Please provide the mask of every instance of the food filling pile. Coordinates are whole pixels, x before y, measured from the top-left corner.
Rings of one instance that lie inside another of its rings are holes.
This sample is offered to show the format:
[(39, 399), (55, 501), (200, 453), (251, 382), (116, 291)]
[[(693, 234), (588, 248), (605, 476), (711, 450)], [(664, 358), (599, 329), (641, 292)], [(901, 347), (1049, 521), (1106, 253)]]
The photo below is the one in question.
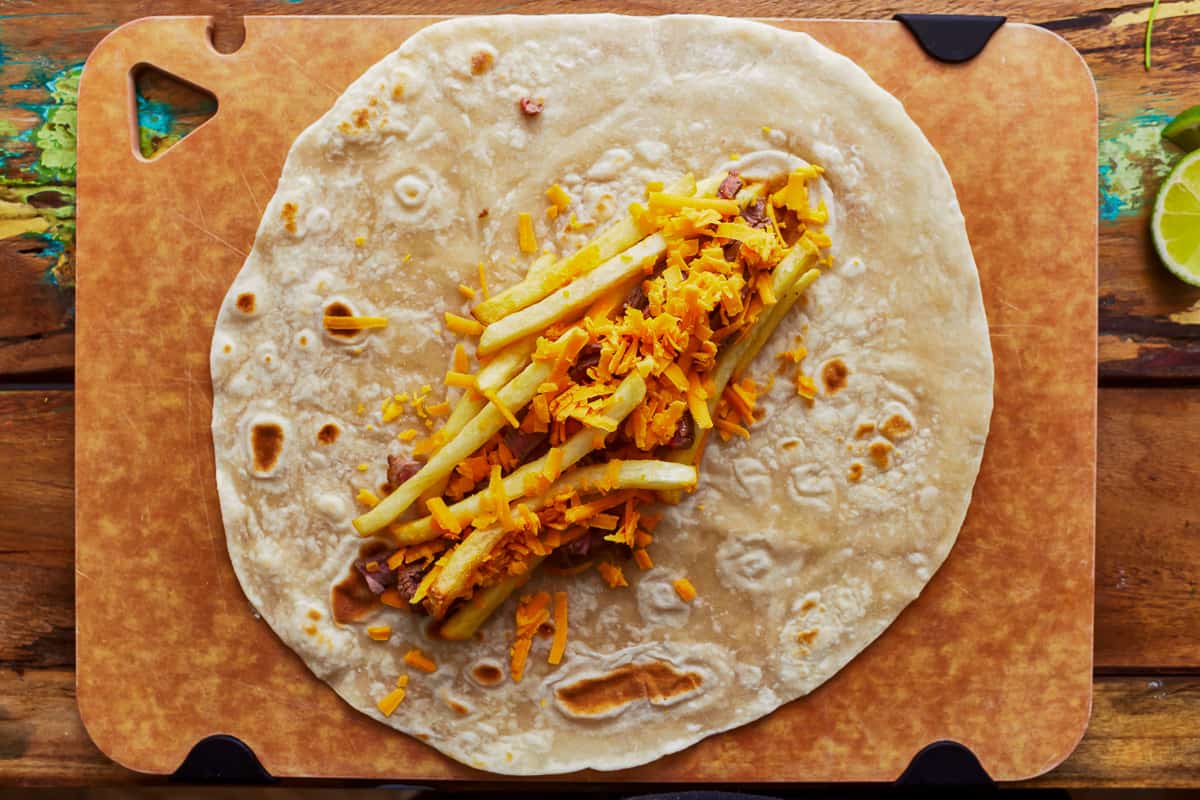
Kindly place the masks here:
[[(411, 444), (412, 457), (388, 455), (388, 482), (382, 498), (365, 488), (356, 497), (367, 510), (353, 522), (358, 533), (380, 545), (354, 563), (360, 580), (383, 604), (431, 615), (442, 639), (467, 640), (537, 570), (625, 587), (627, 568), (652, 568), (658, 502), (674, 502), (695, 486), (704, 448), (713, 438), (749, 437), (762, 387), (743, 373), (828, 260), (825, 202), (811, 203), (821, 168), (806, 165), (769, 180), (750, 180), (733, 170), (699, 181), (689, 175), (666, 187), (654, 181), (625, 217), (565, 258), (541, 254), (521, 282), (489, 296), (482, 266), (479, 293), (465, 285), (462, 292), (479, 300), (468, 317), (445, 313), (446, 324), (456, 335), (475, 342), (476, 370), (464, 344), (458, 344), (444, 384), (463, 391), (456, 403), (426, 403), (429, 390), (387, 398), (382, 409), (384, 423), (414, 407), (431, 430), (427, 437), (410, 428), (396, 437)], [(554, 628), (549, 663), (560, 663), (568, 639), (567, 595), (539, 592), (519, 600), (510, 676), (521, 681), (533, 636), (548, 622)], [(783, 354), (796, 365), (795, 392), (810, 402), (816, 394), (814, 382), (799, 369), (806, 353), (801, 343)], [(344, 331), (386, 326), (386, 319), (334, 315), (325, 317), (328, 329)], [(523, 253), (538, 253), (529, 213), (517, 219), (517, 244)], [(546, 191), (549, 217), (569, 209), (572, 197), (557, 184)], [(436, 668), (421, 651), (411, 650), (405, 660), (417, 670)], [(379, 703), (388, 715), (404, 696), (400, 684)], [(682, 601), (693, 602), (696, 590), (685, 577), (674, 584)], [(374, 625), (366, 633), (383, 642), (391, 636), (387, 625)]]

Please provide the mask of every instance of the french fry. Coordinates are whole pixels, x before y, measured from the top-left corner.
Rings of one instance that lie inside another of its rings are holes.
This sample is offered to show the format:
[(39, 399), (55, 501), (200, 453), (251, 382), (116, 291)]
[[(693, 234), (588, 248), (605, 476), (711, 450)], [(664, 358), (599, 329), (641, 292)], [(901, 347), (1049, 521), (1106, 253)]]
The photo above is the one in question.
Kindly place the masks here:
[(506, 577), (497, 583), (479, 591), (450, 616), (445, 621), (439, 628), (439, 636), (444, 639), (455, 641), (464, 641), (470, 639), (484, 622), (518, 589), (527, 583), (544, 557), (536, 557), (530, 560), (530, 569), (520, 575)]
[(736, 380), (754, 360), (775, 330), (797, 300), (820, 275), (820, 271), (814, 268), (807, 271), (789, 286), (767, 313), (767, 318), (762, 325), (757, 325), (749, 339), (750, 344), (740, 356), (728, 380)]
[[(669, 490), (680, 490), (694, 487), (697, 479), (697, 469), (691, 465), (655, 460), (632, 460), (621, 462), (614, 472), (608, 463), (581, 468), (562, 477), (541, 494), (526, 501), (526, 506), (533, 512), (551, 503), (555, 497), (567, 492), (593, 490), (604, 481), (611, 480), (609, 491), (624, 489)], [(501, 525), (473, 530), (440, 564), (442, 569), (430, 587), (427, 597), (433, 601), (437, 615), (443, 612), (450, 602), (467, 591), (474, 572), (507, 533)]]
[[(457, 435), (445, 443), (414, 476), (397, 488), (376, 506), (352, 522), (361, 535), (366, 536), (380, 530), (402, 513), (425, 492), (451, 473), (458, 463), (468, 457), (505, 426), (505, 417), (494, 403), (489, 403), (472, 418)], [(550, 376), (554, 364), (546, 362), (534, 362), (525, 368), (498, 392), (498, 398), (505, 407), (513, 411), (521, 409), (531, 400), (540, 384)], [(575, 335), (574, 331), (568, 331), (563, 337)]]
[[(525, 280), (508, 288), (476, 306), (472, 311), (475, 318), (486, 324), (490, 324), (543, 299), (576, 277), (567, 266), (574, 254), (558, 261), (551, 260), (550, 264), (539, 267), (540, 258), (532, 264)], [(632, 247), (646, 237), (631, 217), (626, 216), (596, 236), (580, 252), (590, 247), (596, 248), (597, 266)], [(697, 184), (686, 175), (667, 188), (672, 193), (687, 194), (695, 190)], [(717, 179), (710, 190), (714, 192), (721, 179)]]
[(479, 342), (478, 353), (484, 355), (498, 350), (511, 342), (542, 331), (554, 323), (584, 309), (614, 285), (626, 280), (643, 271), (648, 262), (652, 265), (666, 250), (666, 240), (659, 234), (652, 234), (619, 255), (609, 259), (590, 272), (557, 290), (532, 305), (510, 314), (486, 327)]
[(526, 280), (532, 279), (545, 274), (556, 264), (557, 260), (554, 254), (550, 253), (544, 253), (531, 263), (527, 271)]
[[(623, 380), (602, 410), (602, 415), (618, 422), (624, 420), (643, 399), (647, 389), (645, 379), (635, 369)], [(406, 546), (426, 542), (441, 536), (441, 531), (437, 529), (430, 515), (390, 529), (398, 545)], [(586, 426), (561, 445), (561, 470), (565, 470), (576, 463), (596, 447), (596, 431)], [(546, 455), (513, 471), (503, 481), (505, 495), (513, 500), (523, 497), (531, 477), (542, 474), (549, 459)], [(486, 490), (466, 498), (450, 506), (448, 510), (459, 520), (468, 521), (482, 512)]]
[[(714, 388), (707, 401), (710, 415), (715, 413), (717, 403), (730, 380), (740, 375), (752, 361), (797, 300), (819, 275), (819, 270), (808, 268), (817, 258), (817, 251), (806, 244), (795, 246), (776, 267), (773, 276), (773, 288), (778, 298), (777, 302), (764, 311), (746, 334), (719, 355), (711, 376)], [(707, 435), (697, 435), (690, 446), (672, 451), (667, 457), (673, 462), (697, 464), (707, 441)], [(677, 503), (681, 495), (676, 491), (659, 493), (664, 502)]]

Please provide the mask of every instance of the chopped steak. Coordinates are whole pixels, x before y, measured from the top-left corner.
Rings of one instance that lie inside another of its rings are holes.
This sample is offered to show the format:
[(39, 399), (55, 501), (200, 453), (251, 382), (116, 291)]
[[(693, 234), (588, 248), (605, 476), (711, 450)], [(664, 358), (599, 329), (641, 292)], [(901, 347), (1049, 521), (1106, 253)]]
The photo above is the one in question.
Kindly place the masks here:
[(733, 198), (742, 187), (743, 184), (737, 171), (731, 170), (718, 188), (717, 193), (717, 198), (728, 199)]

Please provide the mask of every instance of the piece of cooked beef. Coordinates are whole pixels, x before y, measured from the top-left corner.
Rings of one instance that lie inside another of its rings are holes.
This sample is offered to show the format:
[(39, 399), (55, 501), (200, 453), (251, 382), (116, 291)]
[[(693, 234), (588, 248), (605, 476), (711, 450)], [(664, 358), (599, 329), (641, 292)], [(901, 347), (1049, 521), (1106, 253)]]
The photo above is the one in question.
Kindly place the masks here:
[(684, 411), (678, 422), (671, 439), (667, 441), (667, 446), (674, 448), (686, 448), (691, 446), (694, 441), (694, 421), (690, 411)]
[(421, 462), (401, 456), (388, 455), (387, 483), (389, 493), (408, 480), (420, 470), (422, 466)]
[(743, 210), (740, 215), (751, 227), (762, 229), (768, 228), (769, 224), (769, 218), (766, 211), (766, 200), (761, 198), (754, 203)]
[(548, 437), (548, 432), (534, 433), (529, 433), (510, 428), (505, 432), (504, 439), (505, 445), (514, 456), (518, 464), (524, 464), (528, 458)]
[(433, 562), (431, 561), (424, 565), (406, 564), (396, 570), (396, 589), (406, 602), (411, 601), (427, 571), (431, 567)]
[[(396, 571), (390, 569), (387, 563), (390, 554), (377, 556), (361, 558), (355, 561), (354, 565), (364, 579), (365, 583), (373, 594), (381, 594), (388, 588), (396, 584)], [(372, 571), (367, 569), (368, 562), (376, 562), (376, 569)]]
[(572, 381), (579, 384), (585, 383), (588, 379), (587, 370), (599, 362), (601, 354), (601, 346), (596, 343), (589, 343), (581, 349), (572, 367), (568, 370), (568, 374)]
[(723, 199), (732, 199), (738, 192), (742, 188), (743, 184), (739, 176), (739, 172), (735, 170), (730, 170), (726, 178), (722, 181), (717, 190), (717, 197)]

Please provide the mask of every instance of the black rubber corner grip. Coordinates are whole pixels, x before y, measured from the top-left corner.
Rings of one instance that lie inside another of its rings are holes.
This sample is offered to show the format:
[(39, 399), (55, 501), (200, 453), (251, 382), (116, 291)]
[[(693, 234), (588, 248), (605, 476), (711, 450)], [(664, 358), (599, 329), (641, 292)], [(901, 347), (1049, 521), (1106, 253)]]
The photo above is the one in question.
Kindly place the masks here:
[(995, 787), (995, 784), (972, 751), (959, 743), (951, 741), (938, 741), (928, 745), (916, 754), (908, 767), (896, 782), (896, 786), (948, 786)]
[(230, 784), (263, 785), (275, 783), (276, 779), (265, 770), (252, 750), (238, 738), (224, 734), (209, 736), (196, 743), (175, 773), (169, 777), (170, 782), (194, 784)]
[(896, 14), (893, 18), (907, 27), (927, 54), (940, 61), (954, 64), (967, 62), (983, 51), (991, 37), (1005, 22), (1006, 18), (1001, 16), (919, 14)]

